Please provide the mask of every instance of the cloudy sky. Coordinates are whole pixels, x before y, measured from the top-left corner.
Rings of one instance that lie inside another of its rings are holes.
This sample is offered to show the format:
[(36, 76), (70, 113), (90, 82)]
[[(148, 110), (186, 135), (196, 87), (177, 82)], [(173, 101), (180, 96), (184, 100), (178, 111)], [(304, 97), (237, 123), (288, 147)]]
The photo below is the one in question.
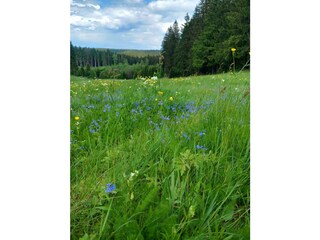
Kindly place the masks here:
[(73, 45), (85, 47), (133, 49), (160, 49), (163, 37), (168, 28), (176, 18), (180, 25), (184, 23), (184, 18), (187, 12), (191, 17), (196, 6), (201, 0), (70, 0), (71, 20), (70, 26), (71, 40)]

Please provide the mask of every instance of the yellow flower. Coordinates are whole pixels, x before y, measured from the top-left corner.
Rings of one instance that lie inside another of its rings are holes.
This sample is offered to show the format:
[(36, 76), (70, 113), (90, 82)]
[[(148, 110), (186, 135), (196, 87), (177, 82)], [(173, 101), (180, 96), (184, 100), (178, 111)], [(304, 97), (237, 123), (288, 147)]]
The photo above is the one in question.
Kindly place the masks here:
[(158, 101), (157, 97), (156, 99), (155, 97), (155, 101)]
[(174, 100), (173, 97), (170, 97), (169, 100), (172, 101)]
[(236, 48), (231, 48), (232, 53), (234, 53), (236, 50)]
[(158, 91), (158, 93), (161, 97), (164, 93), (162, 91)]
[(80, 118), (81, 117), (77, 116), (75, 118), (76, 121), (80, 120)]

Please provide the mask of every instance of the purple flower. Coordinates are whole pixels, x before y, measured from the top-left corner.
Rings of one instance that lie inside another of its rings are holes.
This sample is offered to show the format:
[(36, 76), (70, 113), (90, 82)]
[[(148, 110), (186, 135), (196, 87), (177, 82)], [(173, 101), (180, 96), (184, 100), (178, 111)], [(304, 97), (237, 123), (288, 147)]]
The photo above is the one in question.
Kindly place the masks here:
[(115, 184), (111, 183), (107, 183), (105, 192), (108, 193), (109, 193), (113, 192), (116, 188)]

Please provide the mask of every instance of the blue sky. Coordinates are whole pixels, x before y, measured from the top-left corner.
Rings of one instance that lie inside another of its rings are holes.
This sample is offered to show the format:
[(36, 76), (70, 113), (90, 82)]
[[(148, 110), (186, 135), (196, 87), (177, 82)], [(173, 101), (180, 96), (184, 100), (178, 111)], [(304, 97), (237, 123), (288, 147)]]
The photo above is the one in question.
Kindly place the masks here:
[(169, 26), (177, 19), (180, 25), (184, 23), (184, 18), (187, 12), (191, 17), (196, 6), (201, 0), (70, 0), (70, 14), (71, 21), (70, 26), (71, 40), (73, 45), (85, 47), (133, 49), (160, 49), (163, 37)]

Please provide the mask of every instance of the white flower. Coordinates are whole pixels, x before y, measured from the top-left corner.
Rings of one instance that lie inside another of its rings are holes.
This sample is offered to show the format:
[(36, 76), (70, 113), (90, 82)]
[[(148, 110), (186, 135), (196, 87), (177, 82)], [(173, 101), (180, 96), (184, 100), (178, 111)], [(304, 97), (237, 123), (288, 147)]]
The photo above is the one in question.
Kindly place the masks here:
[(135, 171), (130, 173), (129, 181), (132, 181), (133, 180), (133, 176), (134, 178), (137, 174), (138, 175), (139, 172), (136, 170)]

